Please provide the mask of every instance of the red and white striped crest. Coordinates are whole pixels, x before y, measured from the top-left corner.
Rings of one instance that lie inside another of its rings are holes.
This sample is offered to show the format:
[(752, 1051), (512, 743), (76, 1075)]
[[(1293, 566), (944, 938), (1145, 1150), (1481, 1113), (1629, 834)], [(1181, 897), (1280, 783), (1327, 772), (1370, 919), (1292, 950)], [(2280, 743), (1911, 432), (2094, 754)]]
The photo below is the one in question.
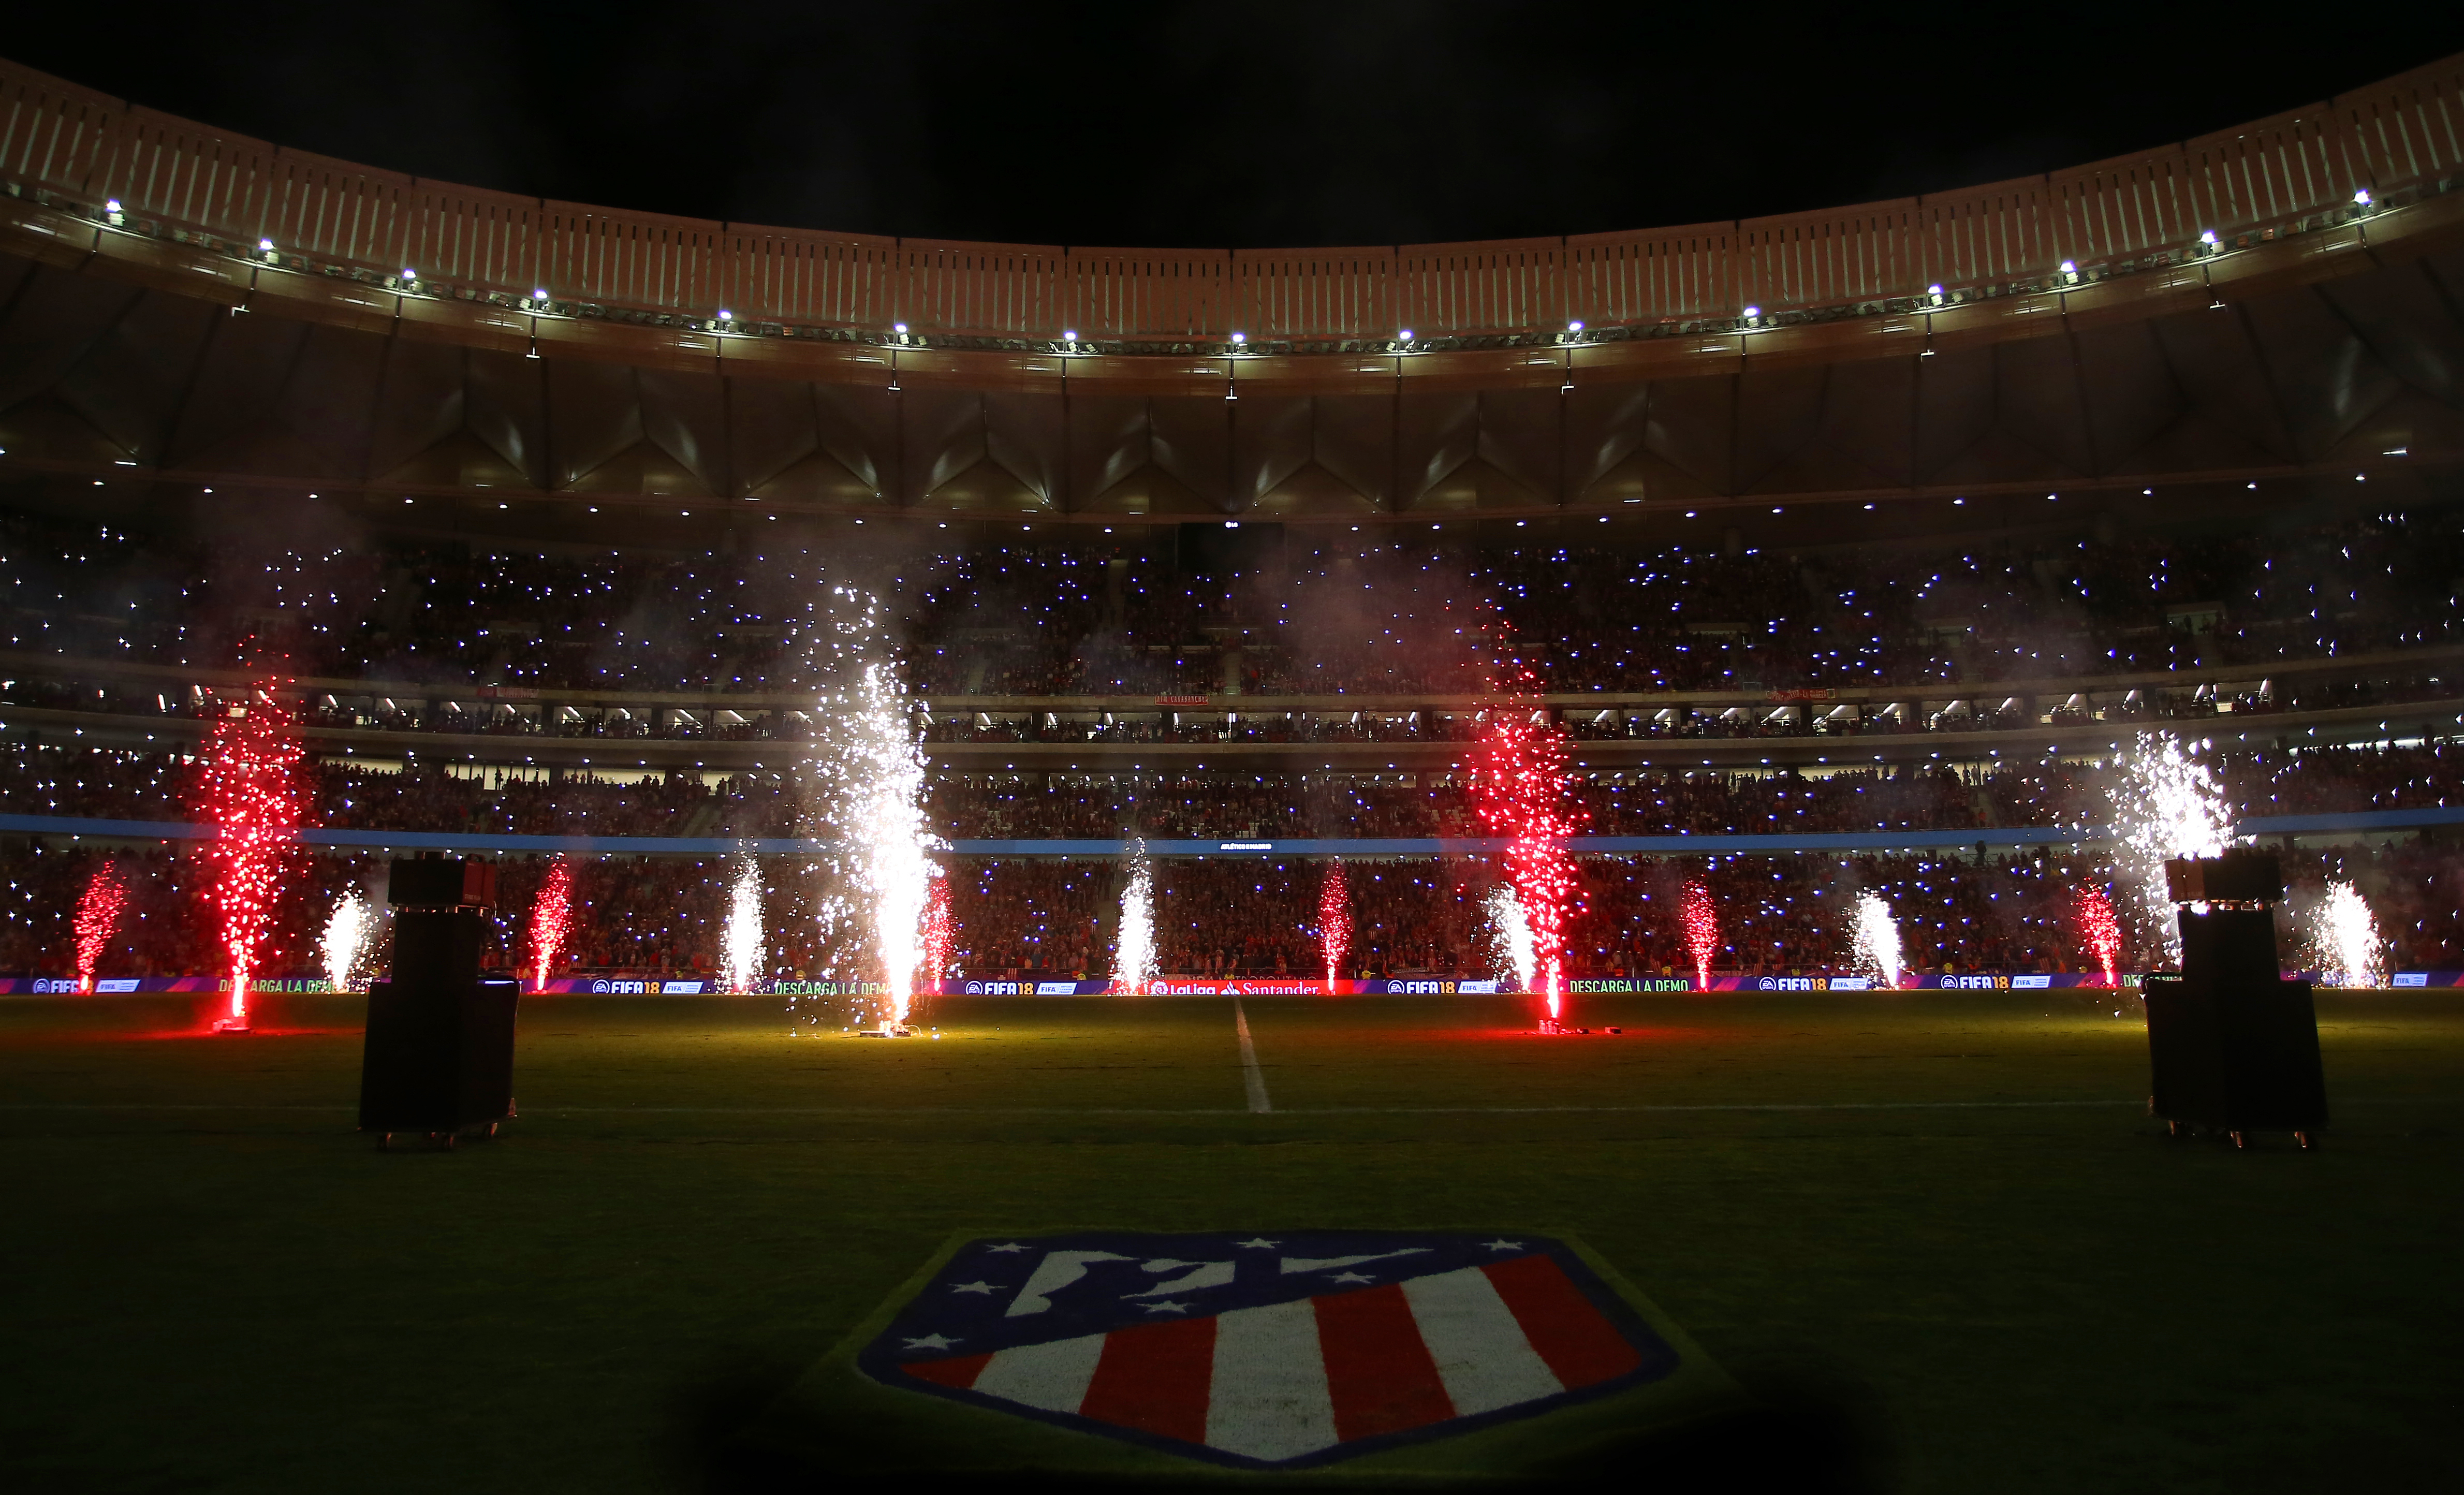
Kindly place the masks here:
[(1542, 1238), (1309, 1231), (1250, 1238), (1091, 1234), (1021, 1242), (970, 1242), (859, 1360), (875, 1379), (1205, 1459), (1248, 1466), (1316, 1463), (1538, 1413), (1669, 1374), (1677, 1354), (1561, 1243)]

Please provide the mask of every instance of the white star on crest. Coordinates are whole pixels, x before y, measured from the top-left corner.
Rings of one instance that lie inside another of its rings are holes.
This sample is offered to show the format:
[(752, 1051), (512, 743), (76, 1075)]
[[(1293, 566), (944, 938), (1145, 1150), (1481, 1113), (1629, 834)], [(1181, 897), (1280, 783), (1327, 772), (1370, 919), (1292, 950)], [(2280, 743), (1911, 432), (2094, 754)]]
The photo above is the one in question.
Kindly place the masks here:
[(960, 1293), (972, 1293), (988, 1296), (1001, 1289), (985, 1282), (979, 1281), (966, 1284), (955, 1285), (952, 1290)]
[(1177, 1313), (1185, 1313), (1191, 1305), (1165, 1301), (1143, 1306), (1151, 1312), (1168, 1311)]
[(1369, 1284), (1375, 1281), (1372, 1277), (1355, 1272), (1348, 1271), (1331, 1275), (1330, 1281), (1339, 1283)]
[(905, 1339), (906, 1349), (913, 1350), (921, 1349), (945, 1350), (961, 1341), (956, 1339), (943, 1337), (936, 1333), (917, 1338)]
[(1028, 1248), (1023, 1243), (1012, 1242), (991, 1244), (987, 1249), (995, 1253), (1013, 1253), (1024, 1251)]
[(1485, 1243), (1487, 1249), (1494, 1251), (1512, 1250), (1519, 1250), (1523, 1248), (1523, 1242), (1500, 1240)]
[(1280, 1242), (1261, 1238), (1257, 1238), (1247, 1241), (1235, 1242), (1235, 1246), (1243, 1248), (1274, 1249)]

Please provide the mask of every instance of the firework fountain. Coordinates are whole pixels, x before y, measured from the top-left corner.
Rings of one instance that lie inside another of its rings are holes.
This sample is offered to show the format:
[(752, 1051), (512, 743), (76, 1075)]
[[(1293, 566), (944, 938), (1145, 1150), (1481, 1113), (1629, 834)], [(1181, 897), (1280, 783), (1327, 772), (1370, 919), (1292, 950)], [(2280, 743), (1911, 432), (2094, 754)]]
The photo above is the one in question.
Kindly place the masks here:
[(1512, 972), (1521, 990), (1528, 993), (1537, 990), (1539, 964), (1532, 929), (1511, 886), (1502, 883), (1492, 887), (1484, 901), (1490, 938), (1503, 966)]
[(1903, 950), (1899, 925), (1887, 901), (1878, 892), (1867, 890), (1858, 894), (1854, 907), (1854, 957), (1857, 964), (1872, 972), (1882, 985), (1896, 989), (1902, 982)]
[(1334, 994), (1351, 942), (1353, 929), (1345, 869), (1340, 857), (1329, 861), (1321, 885), (1318, 918), (1319, 934), (1323, 951), (1329, 995)]
[(1537, 683), (1520, 661), (1507, 660), (1500, 669), (1508, 678), (1500, 701), (1487, 712), (1470, 764), (1470, 788), (1477, 812), (1490, 834), (1507, 840), (1506, 868), (1513, 903), (1530, 938), (1532, 973), (1523, 985), (1545, 996), (1545, 1027), (1553, 1029), (1560, 1019), (1565, 989), (1564, 957), (1568, 927), (1579, 902), (1575, 866), (1564, 843), (1579, 829), (1579, 812), (1572, 803), (1563, 730), (1537, 704)]
[(847, 980), (877, 977), (884, 996), (872, 1031), (884, 1036), (906, 1036), (920, 968), (927, 962), (928, 922), (936, 869), (931, 854), (940, 844), (925, 821), (922, 723), (884, 649), (885, 612), (878, 598), (853, 587), (834, 586), (817, 604), (820, 632), (810, 641), (804, 660), (818, 691), (814, 744), (796, 765), (804, 833), (834, 846), (814, 868), (822, 884), (809, 902), (830, 973)]
[(2161, 935), (2168, 961), (2178, 965), (2181, 957), (2180, 935), (2163, 865), (2174, 858), (2211, 858), (2220, 855), (2232, 842), (2232, 826), (2222, 788), (2211, 769), (2195, 759), (2179, 739), (2142, 733), (2117, 763), (2117, 776), (2107, 784), (2107, 796), (2114, 812), (2114, 831), (2125, 868), (2137, 885), (2141, 921)]
[(536, 991), (544, 991), (556, 966), (569, 942), (572, 924), (572, 877), (570, 864), (561, 855), (551, 863), (536, 895), (530, 924), (530, 943)]
[(1143, 839), (1134, 842), (1122, 894), (1111, 984), (1114, 994), (1145, 995), (1159, 972), (1155, 934), (1153, 876)]
[(2312, 943), (2331, 965), (2337, 982), (2344, 987), (2377, 987), (2387, 985), (2385, 945), (2368, 904), (2352, 882), (2341, 880), (2330, 882), (2325, 895), (2313, 912)]
[(1715, 906), (1707, 888), (1700, 882), (1688, 882), (1683, 888), (1681, 904), (1683, 942), (1695, 965), (1698, 990), (1710, 990), (1710, 966), (1719, 947), (1719, 931)]
[(922, 937), (924, 981), (935, 989), (948, 977), (955, 949), (955, 926), (952, 909), (950, 883), (944, 871), (936, 865), (933, 869)]
[(94, 993), (98, 964), (124, 912), (130, 895), (116, 863), (106, 861), (95, 870), (77, 903), (73, 923), (79, 992)]
[(219, 916), (221, 941), (229, 962), (231, 1000), (228, 1014), (213, 1025), (219, 1031), (247, 1033), (249, 986), (264, 945), (285, 864), (297, 846), (302, 796), (297, 775), (303, 753), (292, 712), (275, 697), (288, 681), (268, 678), (250, 690), (246, 702), (216, 718), (201, 750), (204, 767), (198, 789), (204, 812), (218, 832), (208, 852), (216, 873), (209, 897)]
[(2101, 885), (2087, 884), (2079, 887), (2075, 893), (2075, 916), (2083, 944), (2099, 962), (2107, 987), (2119, 990), (2118, 965), (2123, 946), (2122, 933), (2107, 890)]
[(371, 945), (375, 923), (370, 905), (357, 889), (348, 890), (339, 899), (328, 917), (320, 943), (320, 961), (332, 989), (338, 993), (352, 990), (359, 982), (365, 955)]
[(740, 857), (737, 875), (731, 887), (729, 909), (722, 930), (723, 978), (730, 991), (740, 995), (751, 993), (759, 980), (766, 952), (763, 919), (763, 886), (759, 868), (753, 856)]

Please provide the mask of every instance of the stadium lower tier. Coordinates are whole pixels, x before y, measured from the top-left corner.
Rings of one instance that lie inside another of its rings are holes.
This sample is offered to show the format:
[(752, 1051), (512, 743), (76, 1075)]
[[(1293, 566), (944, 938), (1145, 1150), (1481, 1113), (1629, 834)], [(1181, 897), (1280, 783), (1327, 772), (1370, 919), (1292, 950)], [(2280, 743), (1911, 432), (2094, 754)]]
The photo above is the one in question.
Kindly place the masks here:
[[(1871, 967), (1857, 950), (1858, 902), (1874, 893), (1895, 919), (1903, 970), (1923, 977), (1991, 971), (2075, 974), (2097, 969), (2082, 903), (2107, 891), (2122, 931), (2119, 970), (2166, 964), (2158, 904), (2099, 856), (2053, 853), (1988, 860), (1910, 856), (1581, 857), (1577, 907), (1569, 928), (1568, 974), (1575, 979), (1679, 976), (1696, 968), (1681, 909), (1689, 881), (1707, 890), (1717, 925), (1707, 964), (1718, 974), (1749, 978), (1853, 974)], [(734, 893), (749, 864), (760, 877), (756, 970), (763, 980), (877, 979), (862, 923), (825, 909), (825, 866), (793, 858), (594, 857), (570, 862), (570, 923), (548, 977), (602, 975), (709, 980), (724, 968)], [(79, 976), (79, 902), (107, 864), (126, 897), (100, 929), (89, 913), (90, 975), (116, 979), (213, 975), (227, 967), (209, 893), (211, 866), (191, 848), (135, 851), (23, 844), (0, 853), (9, 890), (0, 929), (0, 976), (67, 979)], [(954, 935), (945, 978), (1096, 980), (1111, 974), (1125, 876), (1118, 859), (943, 858)], [(2375, 922), (2365, 940), (2390, 969), (2451, 970), (2464, 965), (2464, 850), (2418, 843), (2289, 851), (2279, 948), (2305, 970), (2352, 966), (2350, 900), (2329, 897), (2331, 884), (2350, 885)], [(1152, 883), (1157, 966), (1168, 977), (1324, 978), (1328, 964), (1320, 922), (1331, 861), (1271, 859), (1156, 861)], [(1425, 857), (1340, 864), (1352, 933), (1338, 973), (1347, 979), (1504, 974), (1509, 965), (1485, 903), (1502, 871), (1485, 857)], [(353, 893), (383, 908), (383, 858), (298, 853), (284, 871), (259, 972), (270, 978), (324, 978), (324, 935), (336, 907)], [(533, 913), (549, 859), (505, 857), (487, 962), (533, 978)], [(387, 956), (382, 918), (359, 975), (383, 969)]]

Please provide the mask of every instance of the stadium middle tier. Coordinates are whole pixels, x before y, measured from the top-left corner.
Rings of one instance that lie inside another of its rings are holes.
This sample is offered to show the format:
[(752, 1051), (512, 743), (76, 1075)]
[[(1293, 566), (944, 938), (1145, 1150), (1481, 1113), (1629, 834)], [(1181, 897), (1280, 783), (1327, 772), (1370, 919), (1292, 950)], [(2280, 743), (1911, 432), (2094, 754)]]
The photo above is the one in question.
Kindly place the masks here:
[[(811, 835), (824, 794), (795, 772), (552, 770), (526, 764), (413, 761), (407, 765), (328, 756), (308, 767), (308, 833), (370, 846), (458, 845), (473, 850), (542, 850), (563, 843), (636, 853), (714, 854), (749, 840), (780, 845)], [(1584, 837), (1885, 837), (1884, 844), (1959, 846), (2099, 839), (2114, 813), (2104, 758), (2036, 756), (1923, 763), (1576, 770), (1572, 793)], [(930, 772), (922, 784), (928, 828), (958, 846), (1051, 843), (1050, 851), (1102, 854), (1135, 837), (1161, 843), (1384, 843), (1388, 854), (1442, 842), (1470, 846), (1487, 836), (1462, 772)], [(2228, 808), (2248, 834), (2278, 837), (2464, 822), (2464, 754), (2450, 738), (2409, 745), (2291, 745), (2212, 752)], [(0, 755), (0, 835), (81, 836), (142, 843), (193, 836), (199, 766), (185, 754), (16, 742)]]

